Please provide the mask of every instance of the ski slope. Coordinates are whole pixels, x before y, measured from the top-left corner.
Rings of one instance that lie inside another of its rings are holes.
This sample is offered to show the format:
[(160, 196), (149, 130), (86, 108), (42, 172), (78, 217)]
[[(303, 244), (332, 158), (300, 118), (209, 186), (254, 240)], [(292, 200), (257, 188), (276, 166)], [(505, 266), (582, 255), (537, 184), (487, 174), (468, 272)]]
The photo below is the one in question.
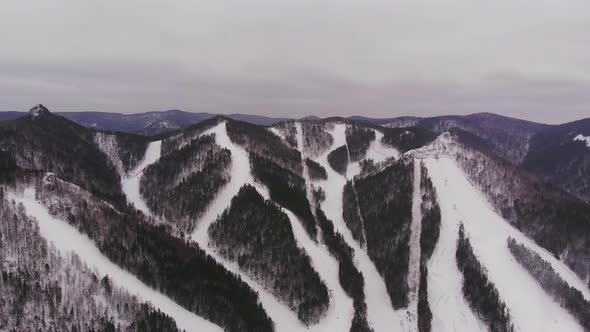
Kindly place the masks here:
[(140, 194), (140, 180), (145, 168), (154, 163), (161, 157), (161, 141), (150, 142), (147, 148), (143, 159), (128, 175), (127, 177), (122, 178), (122, 190), (128, 201), (134, 205), (139, 210), (148, 216), (153, 216)]
[(37, 219), (40, 233), (48, 242), (53, 244), (64, 255), (68, 252), (76, 253), (84, 262), (92, 268), (96, 268), (101, 274), (108, 275), (115, 284), (141, 299), (150, 303), (175, 320), (179, 328), (189, 331), (201, 332), (216, 331), (223, 331), (220, 327), (204, 319), (185, 309), (166, 296), (160, 293), (143, 283), (133, 275), (113, 263), (98, 250), (91, 239), (81, 233), (74, 227), (69, 224), (50, 215), (46, 207), (36, 201), (34, 188), (27, 188), (22, 196), (17, 196), (9, 193), (9, 199), (13, 199), (24, 206), (27, 214)]
[(204, 250), (219, 263), (223, 265), (226, 269), (239, 276), (253, 289), (258, 293), (260, 301), (264, 309), (275, 324), (276, 331), (294, 332), (301, 331), (307, 331), (306, 327), (301, 323), (294, 312), (287, 306), (274, 297), (274, 296), (246, 274), (240, 270), (238, 264), (227, 260), (216, 253), (214, 249), (209, 245), (208, 230), (210, 226), (224, 210), (230, 206), (232, 198), (238, 193), (240, 188), (245, 184), (249, 184), (254, 185), (259, 192), (264, 192), (263, 188), (255, 182), (251, 174), (248, 153), (242, 148), (231, 142), (227, 133), (225, 121), (203, 133), (203, 135), (214, 133), (215, 137), (216, 143), (222, 147), (230, 150), (232, 160), (231, 169), (231, 178), (228, 184), (225, 185), (212, 202), (203, 216), (199, 221), (195, 230), (192, 235), (192, 239), (198, 243), (200, 247)]
[(519, 331), (583, 331), (581, 327), (573, 317), (547, 294), (530, 274), (514, 259), (507, 246), (507, 238), (512, 237), (540, 253), (544, 259), (550, 261), (547, 252), (539, 252), (539, 248), (497, 214), (482, 195), (469, 182), (454, 160), (446, 156), (439, 159), (429, 158), (425, 161), (429, 174), (436, 189), (442, 215), (440, 239), (429, 265), (429, 300), (434, 317), (433, 326), (440, 330), (449, 331), (454, 330), (475, 331), (477, 322), (464, 303), (458, 298), (461, 294), (461, 276), (456, 266), (455, 253), (458, 225), (462, 222), (474, 248), (474, 252), (487, 271), (488, 277), (498, 290), (501, 298), (506, 304), (510, 312), (515, 328)]
[(408, 287), (408, 308), (411, 331), (417, 331), (418, 323), (418, 295), (420, 283), (420, 267), (421, 251), (420, 240), (422, 229), (422, 217), (421, 206), (422, 200), (420, 184), (421, 176), (420, 160), (414, 159), (413, 188), (412, 213), (411, 232), (409, 244), (410, 251), (409, 256)]
[(394, 157), (397, 159), (400, 157), (400, 153), (397, 149), (386, 146), (381, 141), (384, 135), (381, 131), (376, 130), (372, 129), (375, 133), (376, 138), (371, 143), (367, 152), (365, 159), (372, 159), (376, 163), (382, 162), (389, 158)]
[(342, 205), (343, 189), (347, 179), (332, 169), (327, 160), (328, 154), (336, 148), (346, 144), (345, 132), (346, 124), (336, 124), (331, 132), (334, 142), (331, 149), (314, 160), (325, 168), (328, 176), (326, 180), (321, 180), (313, 183), (322, 187), (326, 195), (326, 199), (320, 206), (328, 218), (333, 222), (335, 230), (343, 236), (346, 242), (350, 245), (354, 252), (356, 266), (363, 275), (365, 280), (365, 292), (367, 308), (367, 317), (369, 324), (375, 332), (388, 331), (408, 331), (407, 320), (405, 312), (396, 312), (392, 306), (383, 279), (370, 259), (367, 253), (353, 238), (342, 217)]

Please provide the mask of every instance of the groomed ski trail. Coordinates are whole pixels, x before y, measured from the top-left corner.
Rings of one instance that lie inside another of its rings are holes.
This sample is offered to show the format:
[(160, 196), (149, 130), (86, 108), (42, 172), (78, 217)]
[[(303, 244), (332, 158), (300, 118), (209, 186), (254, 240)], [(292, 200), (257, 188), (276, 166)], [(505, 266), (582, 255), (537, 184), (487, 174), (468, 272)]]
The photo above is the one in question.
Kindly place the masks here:
[[(507, 238), (512, 237), (530, 247), (532, 242), (495, 212), (485, 198), (469, 182), (454, 160), (444, 157), (439, 159), (427, 158), (426, 164), (433, 183), (437, 191), (442, 214), (441, 235), (436, 251), (446, 248), (445, 258), (441, 258), (435, 251), (436, 259), (430, 259), (429, 274), (429, 298), (436, 321), (443, 319), (444, 315), (452, 315), (445, 318), (454, 318), (454, 324), (460, 323), (462, 317), (457, 317), (457, 309), (454, 315), (447, 308), (451, 303), (440, 304), (436, 302), (447, 296), (461, 295), (460, 283), (462, 279), (457, 279), (458, 270), (453, 271), (454, 281), (440, 284), (440, 278), (448, 278), (436, 264), (442, 259), (455, 258), (455, 252), (458, 224), (462, 222), (473, 246), (474, 252), (487, 271), (488, 277), (498, 290), (501, 299), (506, 303), (517, 331), (583, 331), (581, 327), (573, 317), (547, 294), (536, 281), (512, 256), (507, 246)], [(473, 330), (474, 326), (465, 324), (464, 331)], [(447, 330), (454, 330), (458, 327), (445, 324)], [(452, 240), (453, 245), (445, 244), (446, 240)], [(451, 227), (453, 238), (448, 234)]]
[(370, 259), (366, 251), (359, 246), (352, 236), (342, 217), (342, 205), (343, 189), (347, 179), (332, 169), (327, 160), (328, 154), (336, 148), (346, 144), (345, 131), (347, 125), (338, 123), (330, 133), (334, 140), (333, 147), (314, 160), (325, 168), (328, 176), (327, 180), (316, 181), (315, 184), (323, 188), (327, 197), (321, 206), (328, 219), (332, 220), (335, 230), (342, 235), (354, 252), (356, 266), (363, 275), (365, 280), (365, 295), (367, 307), (367, 317), (369, 324), (375, 332), (408, 331), (406, 314), (405, 310), (395, 311), (392, 306), (383, 279)]
[(144, 170), (159, 159), (161, 155), (161, 148), (162, 140), (158, 141), (150, 142), (147, 148), (143, 159), (126, 177), (122, 178), (121, 184), (123, 192), (127, 198), (127, 200), (135, 206), (139, 210), (148, 216), (153, 216), (150, 210), (141, 196), (140, 191), (140, 180)]
[(382, 162), (386, 160), (391, 157), (395, 157), (395, 159), (399, 159), (401, 153), (397, 149), (386, 146), (381, 141), (384, 135), (381, 131), (373, 129), (375, 135), (375, 139), (371, 142), (366, 154), (365, 159), (372, 159), (376, 163)]
[(227, 123), (223, 122), (202, 134), (215, 133), (216, 143), (222, 147), (230, 150), (232, 158), (230, 182), (224, 187), (213, 201), (197, 225), (192, 237), (200, 246), (204, 250), (218, 262), (231, 272), (239, 276), (253, 289), (258, 293), (262, 305), (264, 309), (275, 324), (275, 330), (280, 332), (315, 331), (319, 332), (338, 331), (346, 331), (350, 328), (353, 311), (345, 309), (348, 307), (352, 308), (352, 302), (341, 289), (338, 279), (338, 265), (325, 248), (321, 248), (310, 239), (297, 218), (288, 210), (281, 208), (289, 217), (298, 246), (302, 247), (310, 257), (314, 267), (330, 291), (331, 295), (330, 307), (325, 316), (319, 323), (308, 328), (301, 323), (294, 312), (265, 289), (239, 269), (238, 265), (218, 255), (213, 248), (209, 246), (208, 229), (221, 213), (230, 206), (231, 200), (245, 183), (253, 185), (265, 198), (269, 198), (268, 190), (263, 186), (255, 181), (251, 174), (250, 165), (248, 154), (243, 148), (237, 146), (229, 139), (226, 128)]
[(53, 244), (63, 254), (70, 252), (76, 253), (87, 265), (98, 270), (100, 274), (107, 275), (118, 286), (137, 296), (144, 301), (147, 301), (175, 320), (179, 328), (189, 331), (202, 332), (214, 331), (219, 332), (223, 331), (220, 327), (185, 309), (166, 296), (148, 286), (131, 274), (113, 263), (98, 250), (91, 239), (66, 222), (58, 219), (50, 215), (46, 207), (36, 201), (34, 188), (27, 188), (22, 197), (9, 193), (9, 199), (13, 199), (18, 203), (22, 203), (28, 215), (37, 218), (40, 233), (48, 242)]

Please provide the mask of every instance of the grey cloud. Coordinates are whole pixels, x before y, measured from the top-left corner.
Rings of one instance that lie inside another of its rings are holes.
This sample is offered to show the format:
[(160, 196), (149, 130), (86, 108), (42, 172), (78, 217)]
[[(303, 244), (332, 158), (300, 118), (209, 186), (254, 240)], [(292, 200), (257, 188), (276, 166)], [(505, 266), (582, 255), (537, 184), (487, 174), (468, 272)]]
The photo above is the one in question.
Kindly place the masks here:
[(314, 114), (321, 116), (360, 114), (374, 116), (461, 114), (486, 111), (546, 122), (561, 122), (588, 116), (590, 73), (590, 3), (582, 0), (559, 2), (546, 0), (500, 1), (487, 3), (467, 0), (430, 1), (422, 0), (305, 0), (293, 1), (257, 0), (175, 1), (108, 1), (63, 0), (45, 1), (22, 0), (5, 3), (0, 14), (0, 39), (4, 48), (0, 54), (0, 110), (22, 110), (41, 101), (58, 110), (91, 110), (133, 112), (174, 108), (224, 113), (242, 112), (275, 116), (301, 116)]

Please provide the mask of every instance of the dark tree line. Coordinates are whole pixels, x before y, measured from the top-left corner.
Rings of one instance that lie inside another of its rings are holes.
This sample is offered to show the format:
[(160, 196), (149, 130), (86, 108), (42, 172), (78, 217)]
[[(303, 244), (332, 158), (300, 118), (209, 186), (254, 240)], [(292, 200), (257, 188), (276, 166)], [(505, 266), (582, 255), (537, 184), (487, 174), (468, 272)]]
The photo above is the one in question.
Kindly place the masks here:
[(63, 256), (40, 235), (37, 221), (28, 217), (22, 207), (17, 206), (5, 199), (2, 191), (0, 195), (0, 285), (0, 330), (12, 331), (157, 331), (178, 331), (173, 319), (148, 304), (138, 302), (137, 298), (112, 284), (108, 276), (101, 276), (91, 270), (74, 255)]
[(318, 163), (306, 157), (305, 161), (308, 171), (309, 176), (312, 181), (321, 180), (326, 180), (327, 178), (327, 173), (324, 167)]
[(349, 230), (350, 230), (353, 237), (361, 246), (365, 245), (365, 240), (363, 236), (363, 226), (360, 214), (359, 213), (359, 205), (357, 202), (357, 198), (354, 190), (352, 181), (347, 181), (344, 187), (343, 192), (343, 214), (342, 212), (343, 219)]
[(118, 147), (119, 147), (118, 154), (123, 166), (123, 171), (126, 173), (135, 168), (142, 160), (150, 140), (146, 137), (141, 135), (122, 133), (115, 133)]
[(538, 254), (512, 238), (507, 239), (508, 247), (515, 258), (539, 283), (543, 289), (559, 303), (563, 307), (567, 310), (578, 320), (585, 330), (590, 330), (590, 301), (585, 300), (583, 294), (576, 288), (569, 286), (553, 268), (550, 263), (546, 261)]
[(7, 152), (0, 150), (0, 183), (4, 183), (9, 182), (14, 180), (16, 173), (20, 170), (13, 155)]
[(354, 254), (352, 248), (347, 244), (342, 235), (335, 231), (332, 221), (328, 219), (320, 208), (316, 208), (316, 214), (322, 234), (323, 240), (331, 254), (339, 261), (339, 281), (345, 291), (353, 300), (355, 312), (350, 330), (350, 332), (369, 332), (374, 331), (370, 327), (367, 320), (367, 305), (366, 307), (364, 288), (365, 282), (363, 276), (356, 267), (353, 260)]
[(427, 168), (421, 163), (421, 172), (420, 187), (422, 195), (421, 211), (422, 215), (422, 226), (420, 240), (421, 253), (420, 262), (420, 269), (421, 273), (419, 291), (418, 314), (418, 330), (421, 332), (427, 332), (431, 331), (432, 319), (432, 313), (428, 301), (428, 272), (427, 263), (433, 253), (439, 238), (441, 219), (441, 213), (437, 198), (436, 191), (429, 177)]
[(189, 233), (193, 231), (197, 222), (221, 188), (229, 182), (230, 178), (231, 154), (229, 150), (223, 149), (215, 143), (215, 138), (213, 134), (199, 137), (181, 148), (162, 157), (155, 163), (151, 165), (145, 170), (140, 182), (140, 191), (148, 206), (155, 214), (162, 217), (184, 233)]
[(368, 149), (372, 141), (375, 140), (375, 132), (371, 129), (358, 126), (354, 125), (349, 125), (346, 129), (346, 140), (350, 156), (351, 161), (354, 162), (362, 160), (366, 155)]
[(459, 231), (459, 236), (457, 245), (456, 258), (458, 267), (463, 275), (463, 294), (470, 306), (483, 322), (484, 321), (491, 331), (514, 331), (514, 327), (511, 321), (509, 311), (505, 304), (500, 298), (498, 291), (491, 281), (488, 278), (485, 270), (475, 255), (469, 239), (465, 235), (463, 225), (461, 225)]
[(323, 123), (319, 123), (309, 122), (301, 122), (302, 133), (303, 139), (303, 150), (304, 154), (313, 157), (317, 157), (326, 152), (333, 144), (333, 136), (326, 131), (328, 124)]
[(269, 188), (271, 200), (288, 209), (301, 219), (304, 227), (311, 238), (316, 240), (317, 236), (317, 229), (315, 219), (312, 213), (310, 203), (307, 197), (306, 186), (305, 180), (300, 176), (282, 167), (271, 160), (260, 156), (254, 153), (250, 153), (250, 162), (252, 169), (253, 176)]
[(328, 290), (311, 264), (310, 258), (297, 245), (288, 216), (270, 200), (265, 200), (251, 185), (244, 185), (231, 202), (231, 206), (222, 213), (209, 229), (210, 240), (218, 253), (225, 258), (238, 263), (239, 267), (297, 313), (299, 319), (307, 325), (317, 323), (329, 307), (329, 297)]
[(401, 152), (405, 152), (422, 147), (434, 141), (437, 135), (425, 129), (409, 127), (410, 128), (382, 128), (384, 136), (381, 138), (381, 142), (384, 144), (395, 148)]
[(242, 146), (248, 151), (257, 155), (273, 161), (276, 164), (288, 170), (297, 175), (302, 176), (303, 165), (302, 164), (302, 158), (300, 152), (287, 146), (279, 137), (260, 126), (228, 119), (227, 122), (227, 130), (229, 137), (233, 143)]
[(348, 156), (348, 150), (345, 144), (335, 149), (329, 153), (327, 158), (328, 162), (334, 171), (335, 171), (344, 176), (345, 176), (349, 161)]
[(364, 221), (367, 248), (369, 256), (384, 279), (393, 307), (398, 309), (408, 306), (408, 285), (407, 280), (409, 268), (409, 242), (411, 231), (413, 188), (413, 161), (405, 159), (400, 159), (376, 174), (363, 178), (357, 178), (355, 182), (360, 210)]
[(143, 282), (168, 296), (185, 308), (221, 326), (227, 331), (270, 331), (274, 329), (272, 322), (258, 301), (258, 296), (250, 287), (239, 278), (225, 269), (195, 244), (171, 235), (168, 229), (163, 225), (153, 225), (144, 219), (144, 215), (130, 206), (120, 211), (98, 201), (95, 197), (57, 179), (53, 184), (43, 186), (40, 197), (52, 214), (66, 221), (91, 238), (103, 254), (116, 264), (136, 275)]

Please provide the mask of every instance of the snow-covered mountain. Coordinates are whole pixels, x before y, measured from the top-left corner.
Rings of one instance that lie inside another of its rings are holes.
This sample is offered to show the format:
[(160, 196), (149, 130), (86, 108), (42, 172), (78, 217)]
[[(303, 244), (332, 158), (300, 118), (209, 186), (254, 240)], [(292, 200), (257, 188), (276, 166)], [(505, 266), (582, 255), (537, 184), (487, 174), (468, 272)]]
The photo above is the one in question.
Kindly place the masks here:
[[(548, 131), (548, 127), (483, 114), (472, 120), (457, 119), (430, 120), (407, 118), (404, 126), (385, 127), (356, 118), (290, 120), (262, 126), (226, 117), (212, 117), (172, 133), (149, 136), (101, 131), (76, 124), (38, 105), (25, 117), (0, 123), (0, 295), (0, 330), (139, 331), (433, 331), (590, 331), (590, 206), (584, 201), (588, 132), (584, 121)], [(547, 153), (559, 153), (563, 158), (540, 158)], [(155, 128), (172, 125), (154, 121)], [(568, 186), (556, 186), (554, 181), (565, 181)]]

